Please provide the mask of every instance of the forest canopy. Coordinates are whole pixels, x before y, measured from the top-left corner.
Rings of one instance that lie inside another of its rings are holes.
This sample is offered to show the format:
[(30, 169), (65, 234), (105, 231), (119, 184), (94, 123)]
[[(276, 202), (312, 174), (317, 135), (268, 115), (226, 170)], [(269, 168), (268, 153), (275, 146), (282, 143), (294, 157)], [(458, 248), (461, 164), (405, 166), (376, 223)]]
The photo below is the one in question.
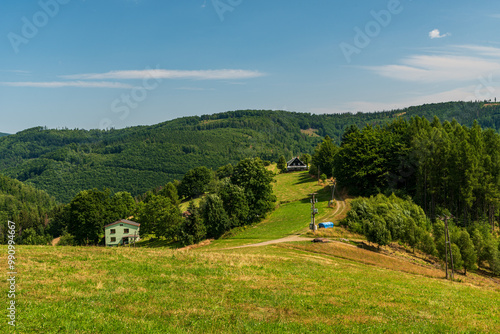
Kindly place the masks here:
[[(136, 196), (172, 181), (181, 179), (187, 171), (200, 166), (215, 169), (228, 164), (234, 164), (245, 158), (254, 157), (277, 162), (282, 155), (288, 160), (297, 155), (312, 154), (317, 146), (327, 134), (336, 147), (343, 141), (345, 130), (353, 126), (361, 129), (368, 124), (374, 127), (390, 123), (395, 119), (409, 120), (416, 115), (431, 121), (436, 114), (443, 121), (456, 119), (458, 123), (471, 127), (475, 119), (482, 128), (500, 129), (500, 106), (493, 104), (485, 107), (483, 102), (450, 102), (417, 106), (404, 109), (371, 113), (351, 113), (318, 115), (314, 114), (267, 110), (241, 110), (201, 116), (185, 117), (151, 126), (141, 126), (122, 129), (97, 130), (65, 129), (56, 130), (38, 127), (0, 138), (0, 171), (5, 175), (33, 185), (48, 192), (59, 201), (67, 203), (81, 190), (109, 188), (112, 192), (126, 191)], [(374, 140), (391, 140), (391, 138), (373, 137)], [(329, 176), (331, 171), (328, 166), (324, 173)], [(386, 152), (385, 158), (390, 158), (390, 152)], [(368, 132), (364, 135), (375, 135)]]

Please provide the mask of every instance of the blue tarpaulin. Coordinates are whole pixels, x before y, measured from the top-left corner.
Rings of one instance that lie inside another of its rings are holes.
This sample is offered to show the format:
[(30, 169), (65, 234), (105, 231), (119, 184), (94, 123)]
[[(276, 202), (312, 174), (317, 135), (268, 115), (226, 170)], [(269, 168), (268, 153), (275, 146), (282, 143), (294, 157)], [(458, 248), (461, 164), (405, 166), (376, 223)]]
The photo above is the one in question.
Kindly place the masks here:
[(322, 222), (324, 223), (319, 223), (318, 227), (321, 228), (332, 228), (334, 227), (334, 223), (332, 222)]

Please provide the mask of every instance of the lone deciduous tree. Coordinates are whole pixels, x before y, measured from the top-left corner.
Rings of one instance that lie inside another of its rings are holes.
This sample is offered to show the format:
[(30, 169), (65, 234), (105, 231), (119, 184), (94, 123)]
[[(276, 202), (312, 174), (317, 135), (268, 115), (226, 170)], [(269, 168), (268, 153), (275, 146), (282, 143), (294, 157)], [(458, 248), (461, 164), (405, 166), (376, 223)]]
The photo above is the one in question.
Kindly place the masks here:
[(280, 157), (277, 163), (277, 167), (280, 172), (283, 173), (287, 171), (287, 164), (286, 160), (284, 156), (280, 156)]

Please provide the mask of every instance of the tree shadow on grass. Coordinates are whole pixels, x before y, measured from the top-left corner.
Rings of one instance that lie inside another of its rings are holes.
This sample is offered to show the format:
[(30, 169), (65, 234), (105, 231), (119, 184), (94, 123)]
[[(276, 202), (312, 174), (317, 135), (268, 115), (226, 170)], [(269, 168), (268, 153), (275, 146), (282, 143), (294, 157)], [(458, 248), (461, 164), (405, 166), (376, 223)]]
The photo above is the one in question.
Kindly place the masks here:
[[(312, 177), (309, 173), (299, 172), (303, 174), (301, 174), (298, 181), (293, 184), (296, 185), (313, 182), (317, 182), (317, 180)], [(297, 172), (290, 172), (293, 173), (299, 173)]]
[(130, 247), (151, 248), (163, 248), (174, 249), (181, 248), (182, 246), (180, 242), (173, 242), (173, 241), (160, 238), (150, 238), (150, 239), (142, 241), (137, 242), (134, 247), (134, 244), (131, 244)]
[[(317, 195), (314, 197), (319, 200), (318, 201), (318, 202), (329, 201), (331, 198), (331, 191), (329, 186), (326, 186), (316, 191)], [(310, 203), (312, 196), (311, 197), (308, 193), (308, 196), (302, 199), (301, 202), (302, 203)]]
[(358, 248), (360, 248), (374, 252), (379, 253), (381, 253), (381, 249), (376, 246), (374, 246), (370, 244), (368, 244), (362, 241), (358, 242), (354, 242)]

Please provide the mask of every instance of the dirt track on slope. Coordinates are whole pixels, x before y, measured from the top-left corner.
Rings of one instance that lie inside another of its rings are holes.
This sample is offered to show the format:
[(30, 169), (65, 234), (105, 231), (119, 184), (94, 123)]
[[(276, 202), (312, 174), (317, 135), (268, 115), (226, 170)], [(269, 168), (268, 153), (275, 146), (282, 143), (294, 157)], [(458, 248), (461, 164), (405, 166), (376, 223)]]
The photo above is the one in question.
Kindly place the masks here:
[[(226, 249), (234, 249), (250, 247), (259, 247), (274, 244), (282, 243), (286, 242), (303, 241), (311, 241), (312, 239), (308, 237), (301, 237), (300, 234), (294, 234), (283, 238), (272, 240), (247, 245), (225, 248)], [(335, 198), (338, 204), (335, 211), (331, 215), (332, 218), (343, 212), (346, 206), (345, 199), (339, 198), (336, 195)]]

